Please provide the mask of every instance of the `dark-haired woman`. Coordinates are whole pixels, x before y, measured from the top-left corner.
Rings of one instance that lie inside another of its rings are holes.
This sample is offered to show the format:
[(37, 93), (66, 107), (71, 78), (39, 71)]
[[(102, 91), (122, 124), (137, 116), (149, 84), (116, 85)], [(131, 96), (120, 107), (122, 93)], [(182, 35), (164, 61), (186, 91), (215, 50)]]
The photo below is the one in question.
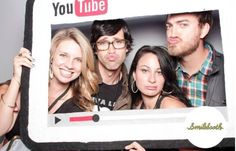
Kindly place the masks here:
[(132, 108), (137, 109), (149, 109), (170, 108), (182, 108), (191, 106), (189, 101), (178, 86), (177, 81), (176, 75), (172, 59), (169, 55), (165, 47), (159, 46), (142, 46), (137, 52), (132, 62), (129, 75), (129, 82), (130, 86), (129, 87), (131, 92), (132, 98)]

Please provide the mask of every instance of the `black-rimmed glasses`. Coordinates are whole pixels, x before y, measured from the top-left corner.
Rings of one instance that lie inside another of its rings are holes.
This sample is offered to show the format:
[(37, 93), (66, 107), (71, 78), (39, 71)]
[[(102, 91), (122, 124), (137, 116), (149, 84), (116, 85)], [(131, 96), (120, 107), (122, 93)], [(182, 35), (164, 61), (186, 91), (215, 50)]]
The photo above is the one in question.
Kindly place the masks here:
[(111, 42), (107, 41), (100, 41), (95, 43), (97, 44), (95, 44), (97, 49), (101, 51), (105, 51), (109, 49), (111, 43), (115, 49), (121, 49), (125, 48), (127, 44), (127, 40), (123, 39), (120, 40), (115, 40)]

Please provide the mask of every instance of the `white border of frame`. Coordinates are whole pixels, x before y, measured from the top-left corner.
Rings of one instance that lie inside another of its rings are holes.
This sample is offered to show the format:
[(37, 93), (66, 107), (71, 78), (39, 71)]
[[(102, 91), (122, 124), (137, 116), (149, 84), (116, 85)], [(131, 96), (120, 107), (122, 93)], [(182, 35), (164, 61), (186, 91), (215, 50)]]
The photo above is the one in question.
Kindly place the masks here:
[[(235, 13), (232, 7), (235, 6), (232, 1), (225, 2), (218, 0), (207, 0), (203, 1), (195, 0), (150, 0), (146, 1), (128, 0), (108, 0), (108, 13), (105, 15), (85, 17), (78, 18), (74, 16), (66, 15), (57, 18), (53, 17), (52, 2), (69, 3), (73, 3), (73, 0), (64, 1), (62, 0), (35, 0), (33, 12), (33, 23), (32, 54), (36, 61), (35, 66), (30, 73), (29, 100), (29, 123), (28, 127), (29, 133), (29, 137), (36, 142), (95, 142), (133, 140), (162, 140), (187, 139), (183, 132), (183, 124), (187, 114), (192, 110), (192, 108), (171, 110), (137, 111), (119, 111), (91, 113), (80, 113), (57, 115), (60, 118), (65, 119), (70, 116), (92, 116), (97, 113), (100, 118), (100, 122), (86, 122), (75, 125), (67, 125), (51, 127), (48, 126), (48, 117), (47, 105), (48, 93), (48, 78), (49, 50), (51, 42), (51, 24), (72, 23), (91, 21), (98, 19), (120, 18), (164, 14), (179, 12), (213, 10), (219, 10), (220, 14), (222, 41), (225, 60), (225, 72), (227, 107), (223, 107), (217, 108), (222, 112), (226, 119), (227, 123), (227, 131), (226, 138), (230, 137), (234, 137), (234, 122), (235, 97), (236, 69), (231, 67), (234, 63), (233, 54), (236, 49), (234, 35), (236, 35), (235, 28), (236, 26), (232, 19)], [(145, 126), (145, 132), (141, 131)]]

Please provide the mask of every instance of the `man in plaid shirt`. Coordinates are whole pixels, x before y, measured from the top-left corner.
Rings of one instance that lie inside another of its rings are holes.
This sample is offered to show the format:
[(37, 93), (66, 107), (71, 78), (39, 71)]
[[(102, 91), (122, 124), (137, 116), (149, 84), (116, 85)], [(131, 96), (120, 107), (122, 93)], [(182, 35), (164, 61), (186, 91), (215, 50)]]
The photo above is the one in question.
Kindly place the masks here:
[(213, 22), (212, 11), (205, 11), (201, 12), (195, 12), (187, 13), (171, 14), (167, 16), (166, 26), (166, 30), (168, 45), (169, 54), (177, 58), (177, 62), (176, 71), (178, 78), (178, 85), (182, 88), (186, 95), (190, 99), (192, 106), (225, 106), (226, 104), (225, 90), (224, 77), (224, 65), (223, 54), (218, 52), (208, 43), (203, 40), (209, 32)]

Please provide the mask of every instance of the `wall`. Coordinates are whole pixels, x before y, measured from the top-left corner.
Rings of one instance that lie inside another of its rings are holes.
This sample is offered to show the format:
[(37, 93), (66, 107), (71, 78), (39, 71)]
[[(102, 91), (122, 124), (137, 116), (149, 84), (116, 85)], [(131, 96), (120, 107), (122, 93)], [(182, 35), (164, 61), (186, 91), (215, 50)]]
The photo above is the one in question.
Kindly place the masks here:
[(23, 43), (23, 39), (24, 25), (25, 6), (26, 0), (3, 0), (2, 2), (1, 0), (0, 11), (0, 21), (1, 19), (0, 28), (0, 78), (0, 82), (2, 82), (10, 78), (11, 78), (13, 69), (13, 59), (16, 54), (17, 54), (18, 50), (22, 47)]

